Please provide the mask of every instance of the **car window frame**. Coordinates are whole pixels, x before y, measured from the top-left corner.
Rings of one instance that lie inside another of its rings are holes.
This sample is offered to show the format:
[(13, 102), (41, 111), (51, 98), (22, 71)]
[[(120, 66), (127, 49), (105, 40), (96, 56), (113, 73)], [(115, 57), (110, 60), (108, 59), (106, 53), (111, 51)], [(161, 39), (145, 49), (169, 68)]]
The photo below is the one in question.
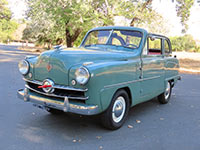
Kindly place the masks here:
[[(85, 48), (85, 43), (88, 36), (91, 32), (96, 31), (101, 31), (110, 30), (111, 32), (109, 36), (108, 37), (106, 44), (103, 45), (110, 45), (108, 44), (107, 43), (111, 36), (114, 31), (116, 30), (121, 31), (119, 30), (128, 31), (132, 31), (141, 33), (142, 37), (141, 35), (141, 38), (140, 42), (137, 48), (134, 49), (138, 49), (141, 47), (143, 39), (144, 39), (144, 33), (140, 31), (136, 30), (121, 29), (100, 29), (98, 30), (92, 30), (87, 33), (84, 38), (83, 41), (82, 41), (80, 46), (78, 47), (82, 47)], [(129, 49), (131, 49), (134, 51), (133, 47), (132, 49), (131, 46)], [(128, 47), (123, 47), (126, 48)], [(115, 44), (114, 46), (116, 46)]]
[[(171, 55), (172, 51), (172, 48), (171, 43), (169, 38), (164, 37), (163, 40), (162, 44), (163, 42), (163, 54), (166, 55)], [(169, 53), (166, 53), (165, 50), (165, 41), (167, 41), (169, 48)]]
[[(144, 46), (142, 50), (142, 55), (145, 56), (163, 56), (163, 45), (162, 47), (163, 43), (162, 45), (163, 40), (161, 36), (155, 35), (147, 35), (146, 40), (144, 44)], [(160, 42), (161, 54), (157, 55), (149, 54), (149, 38), (153, 38), (161, 40)], [(144, 50), (146, 46), (147, 44), (147, 54), (144, 54)]]
[[(146, 37), (146, 38), (141, 54), (144, 56), (163, 56), (168, 55), (166, 56), (171, 55), (172, 51), (172, 47), (171, 44), (170, 39), (164, 36), (155, 34), (148, 34)], [(149, 38), (156, 38), (161, 40), (161, 55), (149, 55)], [(165, 47), (164, 43), (166, 39), (167, 42), (169, 47), (169, 53), (165, 53), (165, 49), (164, 45)], [(147, 54), (144, 54), (144, 50), (146, 46), (147, 44)]]

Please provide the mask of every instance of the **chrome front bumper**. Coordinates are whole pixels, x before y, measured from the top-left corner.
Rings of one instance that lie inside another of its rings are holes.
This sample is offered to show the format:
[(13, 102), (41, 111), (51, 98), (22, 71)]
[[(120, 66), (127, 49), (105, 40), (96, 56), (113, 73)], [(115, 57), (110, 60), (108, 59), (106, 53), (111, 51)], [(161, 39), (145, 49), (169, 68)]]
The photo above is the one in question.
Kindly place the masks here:
[(48, 98), (44, 96), (41, 96), (37, 94), (29, 92), (30, 91), (26, 88), (24, 89), (18, 90), (17, 94), (18, 96), (18, 98), (22, 99), (26, 102), (31, 102), (35, 105), (42, 108), (52, 108), (64, 111), (64, 112), (68, 112), (85, 115), (94, 115), (99, 113), (99, 110), (97, 105), (93, 105), (79, 104), (70, 103), (67, 97), (65, 97), (64, 102), (60, 101), (57, 100), (52, 98)]

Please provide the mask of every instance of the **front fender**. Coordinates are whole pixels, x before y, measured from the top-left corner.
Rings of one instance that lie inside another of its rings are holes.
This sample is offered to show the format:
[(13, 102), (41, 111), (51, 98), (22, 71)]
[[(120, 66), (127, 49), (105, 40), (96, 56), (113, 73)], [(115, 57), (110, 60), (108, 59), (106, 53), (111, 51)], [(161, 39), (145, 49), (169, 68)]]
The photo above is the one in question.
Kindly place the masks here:
[[(139, 61), (139, 57), (138, 59), (127, 60), (121, 61), (116, 61), (100, 63), (87, 66), (89, 70), (91, 73), (91, 77), (87, 85), (86, 85), (88, 89), (88, 94), (90, 98), (89, 102), (92, 104), (95, 103), (101, 105), (101, 111), (103, 111), (107, 109), (111, 101), (113, 96), (118, 89), (122, 88), (127, 87), (132, 90), (132, 86), (131, 81), (136, 81), (139, 75), (138, 72)], [(134, 93), (134, 90), (133, 92), (130, 93)]]
[[(37, 56), (26, 56), (26, 58), (25, 58), (28, 62), (30, 66), (29, 71), (29, 72), (28, 74), (24, 76), (24, 78), (30, 80), (34, 79), (35, 74), (34, 73), (34, 68), (38, 58)], [(32, 75), (33, 76), (29, 76), (29, 73), (31, 73)]]

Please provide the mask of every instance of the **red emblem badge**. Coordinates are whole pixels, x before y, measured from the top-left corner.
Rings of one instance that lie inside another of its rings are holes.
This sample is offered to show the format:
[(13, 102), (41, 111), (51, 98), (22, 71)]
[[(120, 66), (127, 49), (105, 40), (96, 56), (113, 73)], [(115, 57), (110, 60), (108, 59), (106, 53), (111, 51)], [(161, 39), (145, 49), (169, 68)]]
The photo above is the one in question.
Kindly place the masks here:
[(48, 72), (52, 69), (52, 65), (48, 64), (46, 67), (46, 68)]

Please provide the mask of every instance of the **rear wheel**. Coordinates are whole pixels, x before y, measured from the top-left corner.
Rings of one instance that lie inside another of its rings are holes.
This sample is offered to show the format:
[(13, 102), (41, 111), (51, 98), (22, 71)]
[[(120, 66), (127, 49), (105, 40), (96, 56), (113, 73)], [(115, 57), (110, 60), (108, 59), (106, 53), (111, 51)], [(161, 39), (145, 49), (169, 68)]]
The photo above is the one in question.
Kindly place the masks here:
[(129, 97), (126, 91), (124, 90), (118, 90), (113, 97), (110, 105), (107, 110), (103, 113), (101, 117), (101, 121), (104, 127), (114, 130), (120, 128), (123, 124), (124, 123), (126, 118), (128, 114), (129, 108), (130, 106)]
[(169, 102), (171, 95), (172, 89), (172, 85), (168, 80), (166, 88), (164, 93), (163, 93), (158, 96), (158, 100), (161, 104), (165, 104)]

